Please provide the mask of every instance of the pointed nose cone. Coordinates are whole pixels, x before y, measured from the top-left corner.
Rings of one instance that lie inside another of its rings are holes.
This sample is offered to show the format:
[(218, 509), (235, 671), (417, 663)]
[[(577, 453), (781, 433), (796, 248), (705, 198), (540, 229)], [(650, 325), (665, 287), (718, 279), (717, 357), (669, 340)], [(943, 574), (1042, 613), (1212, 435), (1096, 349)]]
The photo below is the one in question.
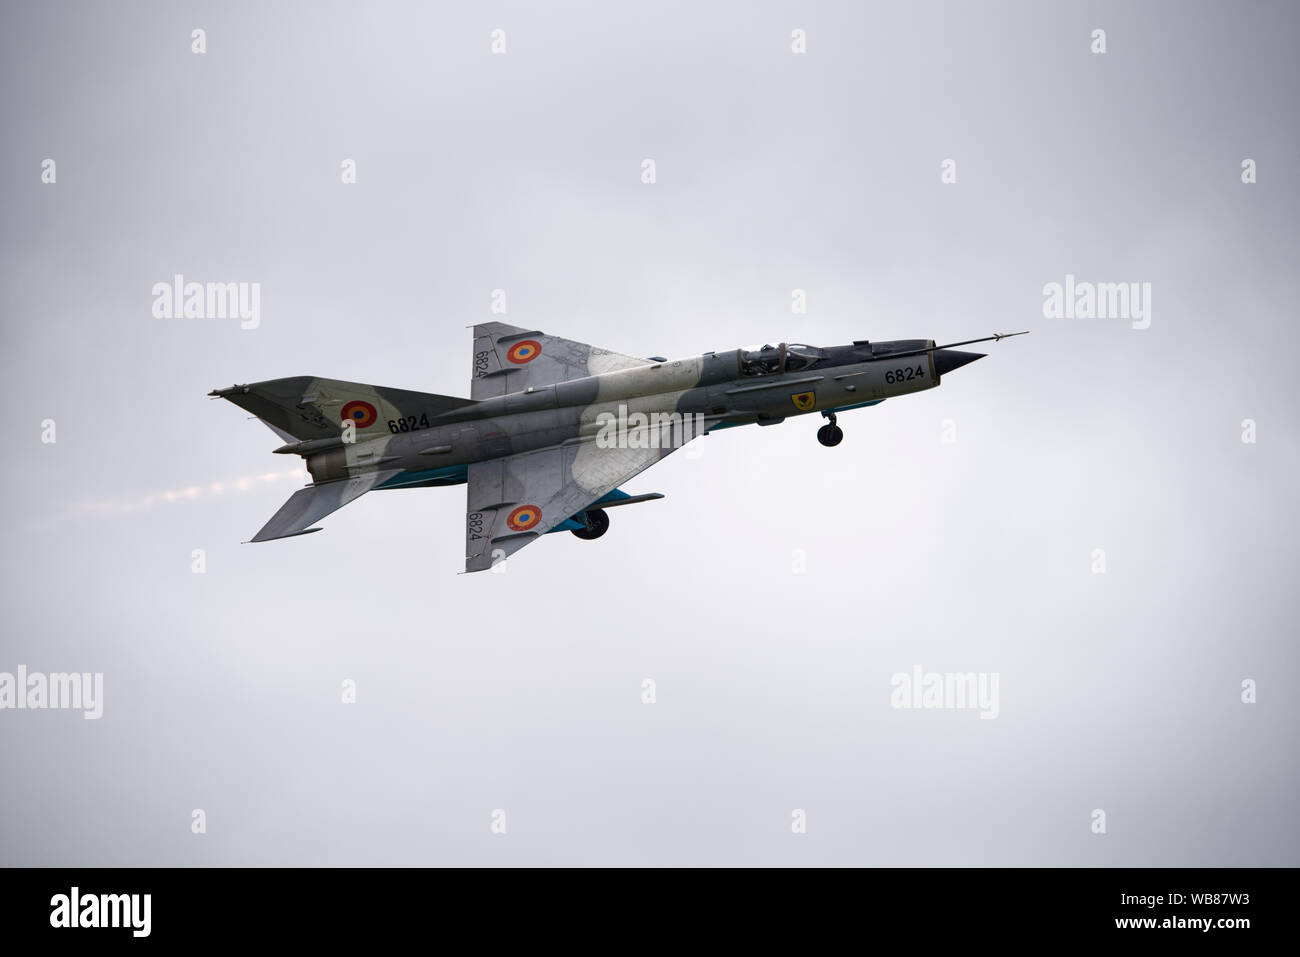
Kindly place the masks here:
[(960, 351), (951, 349), (940, 349), (935, 351), (934, 358), (936, 372), (941, 377), (950, 372), (985, 356), (987, 354)]

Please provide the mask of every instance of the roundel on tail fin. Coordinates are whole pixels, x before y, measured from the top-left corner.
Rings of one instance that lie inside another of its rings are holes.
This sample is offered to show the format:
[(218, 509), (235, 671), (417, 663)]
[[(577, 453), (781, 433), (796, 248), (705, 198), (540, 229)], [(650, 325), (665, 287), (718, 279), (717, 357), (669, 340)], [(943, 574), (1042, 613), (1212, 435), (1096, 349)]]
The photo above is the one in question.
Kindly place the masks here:
[(354, 400), (345, 404), (340, 412), (343, 420), (353, 422), (356, 428), (366, 428), (374, 424), (378, 419), (378, 414), (374, 406), (367, 402), (359, 400)]

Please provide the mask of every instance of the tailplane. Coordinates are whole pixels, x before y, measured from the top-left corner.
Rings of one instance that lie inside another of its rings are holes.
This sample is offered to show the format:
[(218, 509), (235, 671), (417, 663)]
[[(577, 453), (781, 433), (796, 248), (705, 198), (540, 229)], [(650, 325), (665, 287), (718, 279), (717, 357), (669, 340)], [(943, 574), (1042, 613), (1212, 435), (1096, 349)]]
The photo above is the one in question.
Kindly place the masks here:
[[(468, 399), (302, 375), (215, 390), (210, 395), (226, 399), (257, 417), (288, 444), (275, 451), (302, 455), (316, 483), (297, 491), (250, 541), (259, 542), (317, 531), (311, 525), (402, 472), (398, 469), (360, 471), (347, 465), (341, 449), (345, 443), (360, 442), (431, 426), (431, 420), (475, 403)], [(349, 423), (355, 434), (346, 436), (344, 426)]]
[(351, 478), (305, 487), (292, 495), (251, 541), (258, 542), (299, 535), (321, 530), (311, 525), (398, 474), (401, 469), (370, 472)]

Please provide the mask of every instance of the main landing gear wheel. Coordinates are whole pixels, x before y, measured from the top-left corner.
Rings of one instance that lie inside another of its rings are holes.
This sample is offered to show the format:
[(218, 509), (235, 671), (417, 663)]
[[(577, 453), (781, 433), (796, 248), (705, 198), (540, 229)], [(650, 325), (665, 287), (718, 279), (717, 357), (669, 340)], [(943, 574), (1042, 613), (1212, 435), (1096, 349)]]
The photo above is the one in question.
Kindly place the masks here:
[(832, 447), (838, 445), (843, 439), (843, 431), (837, 426), (835, 414), (828, 415), (828, 423), (819, 429), (817, 433), (817, 438), (821, 444), (828, 447)]
[(586, 527), (572, 530), (572, 534), (583, 540), (593, 540), (599, 538), (609, 529), (610, 521), (604, 509), (591, 509), (585, 513), (586, 521)]

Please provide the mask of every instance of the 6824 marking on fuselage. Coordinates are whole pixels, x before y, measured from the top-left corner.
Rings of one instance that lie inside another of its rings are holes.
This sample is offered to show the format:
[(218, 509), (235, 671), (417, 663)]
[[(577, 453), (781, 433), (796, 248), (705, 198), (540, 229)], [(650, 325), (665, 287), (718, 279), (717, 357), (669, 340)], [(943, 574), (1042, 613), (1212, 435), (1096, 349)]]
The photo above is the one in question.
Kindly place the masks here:
[(387, 422), (390, 433), (404, 433), (432, 427), (426, 412), (418, 416), (412, 415)]

